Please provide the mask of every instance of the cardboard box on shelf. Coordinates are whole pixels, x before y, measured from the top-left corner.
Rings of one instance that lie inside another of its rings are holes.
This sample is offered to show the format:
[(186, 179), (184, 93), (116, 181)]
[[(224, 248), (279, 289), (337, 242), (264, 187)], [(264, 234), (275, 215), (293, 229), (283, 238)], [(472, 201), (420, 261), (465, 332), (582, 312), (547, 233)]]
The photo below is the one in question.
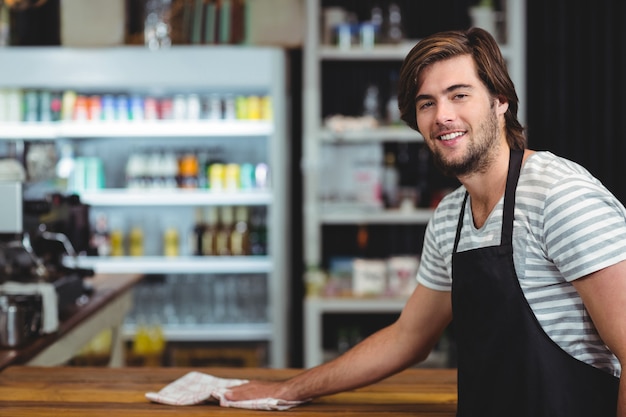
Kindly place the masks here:
[(61, 45), (72, 47), (99, 47), (120, 45), (124, 44), (126, 17), (124, 0), (62, 0), (60, 7)]
[(248, 7), (248, 17), (247, 21), (248, 27), (248, 43), (255, 45), (271, 46), (294, 47), (298, 47), (303, 44), (305, 27), (304, 16), (304, 2), (300, 0), (248, 0), (246, 7)]

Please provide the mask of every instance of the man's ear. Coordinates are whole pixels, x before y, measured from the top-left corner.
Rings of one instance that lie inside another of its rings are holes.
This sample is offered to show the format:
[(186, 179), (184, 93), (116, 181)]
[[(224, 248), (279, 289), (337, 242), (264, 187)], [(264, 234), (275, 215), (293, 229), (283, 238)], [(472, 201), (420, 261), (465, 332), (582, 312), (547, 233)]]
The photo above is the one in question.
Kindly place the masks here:
[(496, 114), (500, 115), (504, 115), (508, 109), (509, 107), (508, 101), (503, 97), (497, 97), (493, 100), (495, 100), (495, 106)]

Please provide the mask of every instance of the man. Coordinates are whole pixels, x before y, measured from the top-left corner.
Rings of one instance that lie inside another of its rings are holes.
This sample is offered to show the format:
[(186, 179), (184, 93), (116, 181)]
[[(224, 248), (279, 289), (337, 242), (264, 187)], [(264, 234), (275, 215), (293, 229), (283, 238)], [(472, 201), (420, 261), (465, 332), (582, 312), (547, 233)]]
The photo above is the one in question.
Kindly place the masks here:
[(334, 361), (315, 367), (287, 381), (274, 383), (256, 381), (232, 390), (228, 397), (233, 400), (266, 397), (301, 400), (364, 386), (384, 378), (426, 358), (448, 324), (454, 319), (458, 351), (458, 416), (497, 417), (511, 416), (626, 417), (626, 387), (620, 386), (621, 365), (626, 358), (626, 209), (581, 166), (548, 153), (527, 150), (522, 128), (517, 119), (517, 96), (496, 42), (485, 30), (471, 29), (466, 32), (443, 32), (420, 41), (406, 57), (401, 70), (399, 105), (404, 122), (421, 133), (443, 173), (457, 177), (463, 185), (442, 200), (427, 227), (417, 286), (397, 321), (368, 338)]

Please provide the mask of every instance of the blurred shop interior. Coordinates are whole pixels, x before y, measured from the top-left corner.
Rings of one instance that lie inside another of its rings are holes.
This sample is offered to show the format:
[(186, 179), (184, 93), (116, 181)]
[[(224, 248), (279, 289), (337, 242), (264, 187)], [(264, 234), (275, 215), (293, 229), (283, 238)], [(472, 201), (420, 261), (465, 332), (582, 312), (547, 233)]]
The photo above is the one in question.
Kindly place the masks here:
[[(520, 119), (527, 128), (529, 148), (553, 152), (582, 164), (625, 203), (626, 187), (622, 158), (626, 151), (619, 124), (626, 113), (626, 33), (619, 28), (626, 4), (617, 0), (591, 3), (527, 0), (0, 0), (0, 188), (7, 197), (0, 205), (0, 313), (11, 303), (28, 310), (43, 310), (42, 301), (4, 294), (10, 283), (52, 282), (59, 293), (59, 317), (90, 297), (83, 280), (94, 275), (133, 274), (143, 277), (132, 287), (132, 303), (123, 321), (124, 366), (198, 366), (309, 367), (330, 359), (397, 318), (414, 283), (426, 223), (437, 202), (458, 183), (439, 174), (419, 134), (403, 126), (396, 107), (398, 71), (403, 58), (417, 40), (435, 31), (482, 26), (499, 41), (520, 97)], [(106, 328), (79, 349), (68, 363), (77, 366), (103, 366), (109, 363), (114, 336)], [(448, 331), (424, 366), (455, 367), (454, 342)], [(0, 337), (4, 349), (20, 348), (46, 332), (42, 322), (28, 333)]]

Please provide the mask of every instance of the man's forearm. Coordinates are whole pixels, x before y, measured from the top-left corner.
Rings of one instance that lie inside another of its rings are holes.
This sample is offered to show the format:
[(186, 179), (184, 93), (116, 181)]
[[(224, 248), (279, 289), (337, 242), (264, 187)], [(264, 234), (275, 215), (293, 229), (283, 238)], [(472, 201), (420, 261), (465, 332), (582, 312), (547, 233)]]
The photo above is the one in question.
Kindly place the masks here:
[(284, 386), (285, 396), (301, 400), (332, 394), (365, 386), (385, 378), (411, 365), (416, 359), (415, 349), (417, 345), (416, 341), (405, 335), (399, 336), (395, 333), (399, 331), (398, 327), (393, 325), (378, 332), (366, 339), (338, 358), (330, 362), (310, 369), (286, 382)]

